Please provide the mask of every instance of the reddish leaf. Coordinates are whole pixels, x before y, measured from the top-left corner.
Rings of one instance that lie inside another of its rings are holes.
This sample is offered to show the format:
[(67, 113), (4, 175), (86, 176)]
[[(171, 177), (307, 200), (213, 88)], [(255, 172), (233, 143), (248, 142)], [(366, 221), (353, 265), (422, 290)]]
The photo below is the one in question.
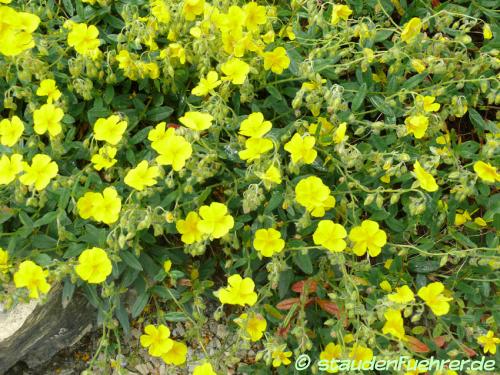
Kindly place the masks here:
[(292, 290), (296, 292), (301, 294), (305, 292), (305, 289), (307, 289), (308, 293), (315, 293), (317, 289), (317, 282), (313, 280), (309, 279), (305, 279), (307, 280), (302, 280), (297, 282), (292, 285)]
[(287, 327), (279, 327), (277, 330), (277, 332), (278, 336), (285, 337), (286, 337), (291, 327), (290, 323)]
[(174, 128), (176, 129), (180, 127), (180, 125), (178, 124), (173, 123), (169, 123), (168, 125), (167, 123), (167, 128)]
[(340, 313), (340, 309), (336, 303), (327, 300), (317, 299), (316, 301), (320, 308), (329, 313), (336, 316), (339, 320), (341, 318)]
[(277, 308), (281, 310), (289, 310), (293, 307), (292, 306), (300, 303), (300, 299), (298, 298), (290, 298), (282, 301), (277, 304), (276, 307)]
[(434, 343), (440, 348), (441, 348), (445, 345), (447, 341), (447, 337), (445, 336), (439, 336), (435, 338), (434, 339)]
[(439, 6), (440, 4), (441, 6), (440, 0), (432, 0), (432, 7), (435, 8)]
[(478, 354), (475, 351), (464, 344), (462, 344), (462, 348), (466, 354), (469, 358), (476, 356)]
[(428, 346), (418, 339), (412, 336), (406, 336), (407, 338), (408, 347), (414, 352), (417, 353), (427, 353), (431, 350)]

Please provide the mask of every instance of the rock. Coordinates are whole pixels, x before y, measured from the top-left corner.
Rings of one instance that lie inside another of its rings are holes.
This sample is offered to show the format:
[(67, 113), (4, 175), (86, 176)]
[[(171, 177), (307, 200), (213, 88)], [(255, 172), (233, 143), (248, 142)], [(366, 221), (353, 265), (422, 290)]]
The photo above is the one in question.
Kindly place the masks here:
[(11, 311), (7, 313), (0, 313), (0, 374), (4, 373), (11, 367), (20, 361), (24, 362), (31, 368), (38, 366), (49, 361), (59, 350), (73, 345), (91, 330), (96, 316), (96, 311), (82, 294), (76, 293), (65, 308), (62, 304), (62, 289), (59, 285), (51, 290), (46, 303), (38, 305), (35, 300), (26, 305), (18, 305)]

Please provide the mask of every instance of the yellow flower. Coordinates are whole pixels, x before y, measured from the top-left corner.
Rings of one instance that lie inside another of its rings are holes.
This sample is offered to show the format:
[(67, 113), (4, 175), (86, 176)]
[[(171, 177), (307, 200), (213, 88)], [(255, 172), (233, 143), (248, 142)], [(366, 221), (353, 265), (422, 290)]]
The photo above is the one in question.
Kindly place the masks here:
[(22, 163), (22, 155), (18, 154), (13, 154), (10, 158), (6, 155), (2, 155), (0, 159), (0, 185), (5, 185), (9, 184), (14, 181), (17, 175), (22, 172), (23, 168)]
[(436, 182), (433, 176), (424, 169), (420, 164), (418, 160), (414, 163), (414, 173), (416, 177), (420, 184), (420, 187), (425, 190), (431, 192), (437, 191), (439, 187)]
[(191, 112), (186, 112), (183, 117), (180, 117), (179, 120), (182, 124), (189, 128), (194, 130), (199, 131), (205, 130), (211, 127), (213, 119), (213, 116), (207, 113), (197, 112), (193, 111)]
[(186, 362), (187, 346), (182, 342), (178, 342), (172, 339), (173, 344), (170, 350), (160, 356), (166, 362), (164, 363), (178, 366)]
[(391, 292), (392, 290), (392, 288), (390, 284), (387, 280), (383, 280), (379, 285), (381, 289), (387, 292)]
[(19, 265), (19, 269), (16, 272), (13, 277), (16, 288), (20, 288), (25, 287), (29, 290), (29, 297), (35, 299), (39, 298), (39, 293), (45, 294), (49, 291), (50, 287), (46, 280), (47, 272), (43, 270), (40, 266), (31, 261), (24, 261)]
[(88, 219), (94, 216), (94, 213), (97, 207), (101, 205), (103, 199), (102, 194), (93, 192), (86, 192), (77, 202), (77, 207), (79, 215), (84, 219)]
[(100, 118), (95, 122), (94, 127), (94, 138), (99, 141), (104, 141), (112, 145), (117, 145), (120, 141), (127, 127), (127, 121), (122, 121), (118, 115), (112, 115), (107, 118)]
[(201, 365), (195, 367), (193, 371), (193, 375), (217, 375), (212, 366), (210, 363), (205, 363)]
[(165, 137), (161, 140), (156, 142), (156, 151), (160, 154), (155, 160), (161, 165), (172, 165), (173, 171), (180, 171), (185, 165), (187, 159), (189, 159), (192, 154), (192, 146), (184, 137), (175, 135), (175, 131), (174, 128), (169, 128), (166, 133)]
[(345, 5), (334, 4), (333, 7), (331, 18), (331, 22), (333, 25), (337, 25), (339, 23), (340, 19), (347, 20), (349, 17), (353, 12), (349, 6)]
[(150, 3), (151, 9), (151, 14), (161, 23), (165, 23), (163, 24), (169, 23), (171, 17), (169, 8), (168, 7), (164, 0), (152, 0)]
[(486, 335), (485, 335), (478, 337), (477, 342), (483, 346), (483, 351), (485, 354), (490, 353), (493, 355), (497, 354), (496, 353), (496, 345), (500, 342), (500, 338), (495, 337), (493, 331), (489, 330)]
[(251, 31), (255, 31), (259, 29), (259, 25), (264, 25), (267, 21), (266, 9), (264, 6), (260, 6), (254, 1), (248, 3), (243, 6), (244, 18), (243, 24), (247, 29)]
[(102, 199), (97, 200), (97, 205), (94, 210), (93, 215), (96, 221), (99, 221), (109, 225), (117, 221), (121, 210), (121, 199), (114, 187), (109, 187), (104, 189), (102, 193)]
[(151, 324), (146, 326), (144, 330), (145, 334), (140, 336), (140, 342), (142, 347), (147, 348), (150, 355), (152, 356), (159, 357), (171, 350), (175, 342), (170, 338), (170, 331), (168, 327), (162, 324), (158, 326), (158, 328)]
[(433, 96), (424, 96), (418, 95), (416, 98), (416, 102), (422, 106), (425, 112), (435, 112), (439, 110), (440, 109), (440, 105), (439, 103), (435, 103), (435, 97)]
[(406, 118), (405, 121), (406, 127), (408, 134), (414, 134), (415, 138), (418, 139), (422, 138), (424, 136), (428, 126), (429, 122), (427, 117), (423, 115), (417, 115), (411, 116)]
[(267, 323), (264, 317), (259, 314), (255, 314), (251, 313), (250, 316), (244, 313), (234, 320), (238, 325), (240, 327), (245, 330), (245, 332), (249, 336), (244, 338), (255, 342), (261, 339), (267, 327)]
[(273, 42), (274, 42), (275, 38), (275, 33), (273, 30), (269, 30), (267, 33), (262, 36), (262, 41), (263, 39), (264, 43), (269, 44)]
[(139, 163), (136, 168), (130, 170), (126, 175), (124, 180), (125, 184), (137, 190), (141, 191), (148, 187), (153, 186), (157, 183), (156, 178), (160, 176), (160, 171), (159, 167), (155, 166), (149, 167), (148, 162), (144, 160)]
[(488, 163), (486, 163), (482, 161), (478, 161), (474, 163), (473, 168), (477, 175), (484, 181), (489, 183), (493, 183), (496, 181), (500, 181), (500, 174), (497, 173), (496, 167), (495, 167)]
[(246, 305), (253, 306), (257, 301), (257, 295), (254, 290), (255, 286), (254, 281), (250, 278), (246, 278), (242, 279), (241, 275), (235, 274), (228, 277), (228, 285), (226, 288), (222, 288), (217, 291), (216, 294), (222, 304), (227, 304), (244, 306)]
[(186, 20), (190, 21), (194, 20), (197, 16), (203, 14), (204, 9), (205, 5), (205, 0), (184, 0), (184, 4), (182, 10), (183, 14), (186, 19)]
[(220, 238), (227, 234), (234, 225), (234, 219), (228, 212), (227, 206), (221, 203), (216, 202), (212, 202), (210, 206), (204, 205), (199, 209), (199, 214), (201, 218), (198, 224), (198, 228), (201, 232), (209, 235), (213, 238)]
[(405, 340), (404, 322), (400, 311), (395, 309), (388, 309), (384, 314), (386, 321), (385, 325), (383, 326), (382, 333), (385, 334), (390, 334), (392, 335), (400, 340)]
[(342, 348), (340, 344), (334, 344), (333, 342), (329, 342), (324, 349), (320, 354), (320, 358), (321, 360), (325, 360), (329, 362), (329, 366), (326, 371), (329, 373), (337, 373), (338, 371), (338, 365), (331, 365), (331, 361), (336, 359), (340, 359), (342, 355)]
[(422, 60), (418, 59), (412, 59), (410, 63), (411, 63), (411, 65), (415, 71), (420, 74), (421, 73), (426, 69), (426, 65), (425, 64)]
[(186, 60), (186, 55), (185, 50), (180, 44), (176, 43), (173, 43), (168, 46), (166, 50), (163, 50), (160, 54), (160, 58), (164, 58), (168, 56), (178, 58), (181, 64), (185, 64)]
[(68, 35), (67, 40), (69, 46), (74, 48), (79, 54), (86, 54), (90, 52), (94, 52), (98, 48), (100, 43), (98, 38), (99, 32), (97, 28), (93, 25), (87, 26), (84, 22), (79, 24), (74, 24), (71, 29)]
[(375, 257), (379, 255), (382, 247), (387, 243), (387, 235), (383, 230), (379, 228), (379, 224), (377, 222), (370, 220), (364, 220), (360, 226), (353, 227), (349, 234), (349, 239), (354, 242), (353, 251), (356, 255), (361, 256), (365, 254), (368, 248), (368, 252), (371, 257)]
[(472, 219), (468, 211), (466, 210), (462, 212), (458, 212), (455, 214), (455, 218), (454, 222), (456, 226), (458, 226), (462, 225), (467, 222), (472, 220)]
[(20, 182), (25, 185), (32, 186), (37, 190), (43, 190), (58, 173), (58, 167), (56, 163), (47, 155), (41, 154), (37, 154), (33, 157), (31, 167), (27, 162), (23, 162), (23, 171), (25, 172), (20, 178)]
[(335, 144), (339, 144), (340, 143), (346, 138), (345, 135), (347, 127), (347, 123), (343, 122), (344, 123), (339, 124), (338, 128), (335, 131), (333, 136), (333, 140)]
[(81, 253), (78, 259), (79, 263), (75, 268), (77, 275), (83, 280), (92, 284), (103, 283), (112, 271), (112, 264), (106, 252), (102, 248), (93, 247), (93, 248), (85, 250)]
[(218, 75), (216, 71), (210, 71), (205, 78), (201, 78), (197, 86), (192, 89), (192, 94), (200, 97), (205, 96), (221, 84), (221, 80), (218, 79)]
[(300, 180), (295, 189), (296, 200), (299, 204), (305, 207), (308, 212), (310, 212), (313, 217), (322, 217), (325, 215), (325, 211), (335, 206), (335, 198), (330, 195), (330, 189), (325, 185), (323, 183), (321, 179), (315, 176), (311, 176)]
[(95, 169), (99, 171), (103, 169), (108, 169), (112, 167), (117, 161), (115, 158), (117, 152), (116, 148), (111, 146), (105, 145), (99, 149), (99, 153), (92, 156), (91, 161)]
[(8, 268), (9, 268), (9, 255), (7, 251), (0, 247), (0, 272), (2, 273), (6, 273)]
[(321, 220), (318, 225), (318, 226), (313, 235), (313, 240), (316, 245), (322, 246), (332, 252), (339, 252), (343, 251), (346, 247), (346, 243), (343, 239), (347, 236), (347, 232), (343, 226), (334, 222), (330, 220)]
[(0, 143), (5, 146), (10, 147), (14, 146), (18, 141), (22, 135), (24, 130), (24, 124), (18, 116), (13, 116), (11, 120), (7, 119), (0, 120)]
[(56, 136), (61, 133), (62, 129), (61, 125), (61, 121), (64, 115), (64, 111), (50, 103), (42, 105), (39, 109), (35, 110), (33, 114), (34, 122), (34, 130), (36, 133), (41, 135), (46, 133), (48, 131), (51, 137)]
[(493, 35), (489, 24), (484, 24), (483, 29), (483, 38), (487, 40), (492, 39)]
[(388, 294), (388, 299), (393, 302), (401, 304), (406, 304), (414, 300), (414, 294), (410, 288), (406, 285), (401, 286), (403, 287), (398, 287), (396, 288), (396, 292), (389, 295)]
[(273, 359), (272, 363), (273, 367), (279, 367), (282, 365), (286, 366), (290, 364), (292, 360), (288, 359), (292, 356), (292, 352), (288, 351), (285, 352), (281, 350), (276, 350), (272, 352), (272, 359)]
[(366, 361), (370, 361), (373, 357), (373, 351), (370, 349), (366, 347), (356, 344), (355, 344), (349, 354), (349, 357), (353, 359), (355, 361), (362, 361), (362, 362)]
[(444, 285), (440, 282), (433, 282), (424, 287), (420, 288), (417, 294), (431, 309), (434, 314), (438, 316), (444, 315), (448, 313), (450, 306), (448, 302), (454, 299), (441, 294), (445, 291)]
[(268, 52), (264, 52), (263, 56), (264, 60), (264, 70), (270, 70), (274, 73), (278, 74), (282, 74), (283, 70), (287, 69), (290, 64), (290, 60), (287, 54), (285, 49), (282, 47), (277, 47), (272, 51)]
[(41, 81), (40, 85), (36, 92), (36, 95), (41, 96), (47, 96), (47, 102), (50, 103), (59, 99), (61, 95), (61, 93), (58, 89), (56, 85), (56, 82), (52, 79), (46, 79), (42, 81)]
[(404, 25), (401, 35), (401, 40), (407, 43), (410, 43), (420, 32), (422, 25), (420, 18), (416, 17), (414, 17), (408, 22)]
[(2, 42), (0, 45), (0, 53), (9, 56), (14, 56), (19, 54), (26, 50), (34, 47), (35, 45), (32, 35), (33, 32), (37, 29), (41, 19), (36, 15), (24, 12), (17, 12), (12, 8), (5, 6), (0, 6), (0, 39)]
[(172, 261), (170, 260), (165, 260), (163, 264), (163, 268), (166, 273), (170, 273), (169, 272), (171, 269), (172, 265)]
[(281, 252), (284, 248), (285, 242), (281, 237), (281, 233), (273, 228), (267, 229), (260, 229), (256, 231), (253, 243), (254, 248), (264, 257), (272, 257), (272, 254)]
[(262, 137), (272, 129), (272, 125), (270, 121), (265, 121), (262, 112), (254, 112), (249, 115), (246, 119), (242, 121), (240, 128), (239, 134), (247, 137), (258, 138)]
[(263, 182), (265, 187), (269, 190), (274, 182), (275, 185), (276, 184), (281, 184), (282, 180), (281, 178), (281, 174), (279, 169), (272, 165), (265, 171), (267, 172), (263, 173), (257, 173), (257, 176), (262, 179)]
[(284, 144), (284, 149), (291, 154), (292, 162), (295, 163), (302, 161), (307, 164), (313, 163), (317, 156), (317, 152), (314, 147), (316, 140), (314, 136), (309, 136), (301, 137), (297, 132), (288, 143)]
[(252, 161), (260, 158), (262, 154), (263, 154), (274, 148), (273, 147), (273, 143), (271, 140), (263, 138), (250, 138), (245, 141), (245, 145), (246, 149), (243, 150), (238, 153), (239, 157), (243, 160), (247, 160), (248, 163)]
[(221, 80), (230, 80), (233, 84), (240, 85), (244, 83), (250, 70), (250, 66), (245, 62), (237, 58), (230, 58), (226, 63), (222, 64), (221, 69), (225, 76)]
[(191, 210), (187, 215), (185, 220), (178, 220), (176, 223), (176, 228), (178, 232), (182, 235), (181, 238), (182, 242), (186, 244), (192, 244), (198, 242), (202, 239), (203, 233), (198, 227), (200, 219), (197, 213)]

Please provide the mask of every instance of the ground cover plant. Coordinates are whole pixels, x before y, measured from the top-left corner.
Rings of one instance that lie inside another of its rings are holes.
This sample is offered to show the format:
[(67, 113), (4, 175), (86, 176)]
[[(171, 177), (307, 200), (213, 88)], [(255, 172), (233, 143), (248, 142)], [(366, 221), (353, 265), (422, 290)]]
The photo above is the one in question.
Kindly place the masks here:
[[(306, 353), (313, 361), (305, 373), (318, 373), (318, 359), (397, 359), (402, 355), (417, 359), (500, 359), (498, 352), (498, 288), (500, 211), (498, 162), (499, 50), (496, 2), (491, 0), (428, 1), (380, 0), (331, 2), (318, 0), (267, 1), (143, 0), (0, 0), (0, 301), (6, 308), (38, 298), (42, 303), (51, 289), (60, 283), (65, 301), (81, 290), (98, 310), (95, 320), (103, 337), (89, 365), (89, 373), (129, 373), (134, 365), (134, 352), (144, 351), (164, 364), (167, 373), (214, 374), (294, 374), (296, 359)], [(224, 323), (229, 333), (219, 351), (208, 353), (200, 337), (209, 318)], [(397, 373), (426, 373), (407, 363)], [(448, 366), (428, 373), (449, 374), (463, 373)], [(180, 321), (185, 328), (182, 335), (172, 331)], [(252, 349), (254, 356), (243, 358), (240, 352)], [(135, 340), (128, 339), (134, 330), (141, 333)]]

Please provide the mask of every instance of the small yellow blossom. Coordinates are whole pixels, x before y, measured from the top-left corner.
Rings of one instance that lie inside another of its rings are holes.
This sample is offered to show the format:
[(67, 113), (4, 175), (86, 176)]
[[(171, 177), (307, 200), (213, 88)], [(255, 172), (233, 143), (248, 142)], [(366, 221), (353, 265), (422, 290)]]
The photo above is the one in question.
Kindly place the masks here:
[(205, 5), (205, 0), (184, 0), (184, 4), (182, 10), (184, 17), (189, 21), (193, 21), (195, 18), (203, 13)]
[(299, 181), (295, 188), (296, 200), (299, 204), (305, 207), (308, 212), (310, 212), (313, 217), (323, 217), (326, 211), (335, 206), (335, 198), (330, 195), (330, 189), (325, 185), (323, 183), (321, 179), (315, 176), (310, 176)]
[(235, 320), (239, 327), (243, 329), (248, 336), (244, 338), (253, 341), (257, 341), (261, 339), (267, 327), (267, 323), (265, 319), (262, 315), (258, 314), (250, 313), (252, 314), (243, 313), (237, 318)]
[(170, 337), (170, 331), (168, 327), (162, 324), (157, 327), (151, 324), (146, 326), (144, 330), (145, 334), (140, 336), (140, 342), (142, 347), (147, 348), (150, 355), (152, 356), (159, 357), (168, 352), (174, 346), (174, 341)]
[(413, 134), (417, 140), (424, 136), (429, 124), (429, 121), (427, 117), (423, 115), (416, 115), (414, 116), (410, 116), (405, 119), (405, 123), (408, 134)]
[(178, 232), (182, 235), (181, 238), (182, 242), (186, 244), (192, 244), (198, 242), (202, 239), (203, 233), (198, 227), (199, 221), (200, 223), (200, 218), (196, 212), (192, 211), (187, 214), (187, 215), (185, 220), (178, 220), (176, 223), (176, 228)]
[(221, 80), (218, 79), (218, 75), (216, 71), (210, 71), (205, 78), (201, 78), (197, 86), (192, 89), (192, 94), (200, 97), (205, 96), (221, 84)]
[(107, 118), (100, 118), (95, 122), (94, 127), (94, 138), (99, 141), (104, 141), (114, 146), (118, 144), (122, 138), (124, 133), (127, 128), (127, 122), (120, 119), (119, 115), (112, 115)]
[(284, 145), (284, 149), (291, 154), (292, 162), (295, 163), (302, 161), (307, 164), (313, 163), (317, 156), (317, 152), (314, 147), (316, 140), (314, 136), (307, 136), (303, 137), (296, 133), (289, 142)]
[(199, 209), (199, 214), (201, 218), (198, 224), (198, 228), (201, 232), (209, 235), (213, 238), (220, 238), (227, 234), (234, 225), (234, 218), (228, 213), (228, 209), (226, 205), (218, 202), (212, 202), (210, 206), (204, 205)]
[(9, 184), (14, 181), (18, 174), (22, 172), (23, 168), (22, 161), (23, 157), (19, 154), (13, 154), (10, 158), (6, 155), (2, 155), (0, 158), (0, 185), (5, 185)]
[(425, 71), (426, 67), (425, 63), (422, 60), (418, 59), (412, 59), (410, 63), (413, 69), (419, 73), (419, 74)]
[(490, 330), (489, 330), (486, 335), (485, 335), (478, 337), (477, 342), (481, 345), (483, 346), (483, 351), (485, 354), (490, 353), (493, 355), (497, 354), (496, 353), (496, 345), (500, 343), (500, 338), (495, 337), (494, 332)]
[(170, 350), (169, 350), (160, 356), (166, 364), (178, 366), (183, 364), (186, 362), (187, 352), (187, 346), (183, 342), (179, 342), (172, 339), (173, 344)]
[(155, 160), (161, 165), (172, 165), (172, 169), (175, 171), (179, 171), (184, 168), (186, 161), (192, 156), (192, 146), (184, 137), (175, 135), (175, 128), (169, 128), (166, 133), (164, 138), (156, 142), (155, 149), (160, 155)]
[(244, 5), (242, 9), (243, 9), (244, 17), (243, 23), (246, 28), (250, 31), (255, 31), (259, 29), (259, 26), (265, 24), (267, 21), (266, 8), (257, 4), (257, 3), (252, 1)]
[(373, 351), (370, 349), (361, 345), (357, 344), (355, 344), (349, 354), (349, 358), (357, 362), (360, 361), (364, 362), (365, 361), (370, 361), (373, 357)]
[(424, 287), (420, 288), (417, 294), (431, 309), (434, 314), (438, 316), (444, 315), (448, 313), (450, 306), (448, 302), (454, 299), (443, 295), (444, 289), (445, 291), (444, 285), (440, 282), (433, 282)]
[(272, 257), (273, 254), (281, 252), (284, 248), (285, 242), (281, 237), (281, 233), (273, 228), (267, 229), (260, 229), (256, 231), (253, 243), (254, 248), (264, 257)]
[(5, 146), (10, 147), (14, 146), (18, 141), (22, 135), (24, 131), (24, 124), (18, 116), (14, 116), (10, 119), (4, 119), (0, 121), (0, 143)]
[(41, 81), (40, 85), (36, 92), (37, 97), (38, 96), (45, 96), (49, 97), (47, 99), (48, 103), (50, 103), (59, 99), (61, 95), (61, 93), (58, 89), (56, 83), (53, 79), (46, 79), (42, 81)]
[(160, 169), (156, 166), (151, 166), (150, 168), (148, 162), (144, 160), (139, 163), (136, 168), (129, 171), (125, 177), (124, 182), (129, 186), (139, 191), (143, 190), (147, 187), (153, 186), (157, 183), (156, 179), (160, 176)]
[(285, 352), (279, 349), (272, 352), (272, 359), (273, 359), (272, 363), (273, 367), (280, 367), (281, 365), (288, 366), (291, 362), (290, 358), (292, 355), (292, 351), (287, 351)]
[(483, 36), (485, 40), (489, 40), (492, 39), (493, 35), (491, 28), (489, 24), (484, 24), (483, 29)]
[(239, 134), (247, 137), (256, 138), (261, 138), (272, 129), (272, 125), (270, 121), (266, 121), (262, 113), (260, 112), (254, 112), (249, 115), (246, 119), (241, 122)]
[(390, 292), (392, 291), (392, 288), (390, 284), (387, 280), (383, 280), (379, 285), (383, 291)]
[(496, 167), (495, 167), (488, 163), (486, 163), (482, 161), (478, 161), (474, 163), (473, 168), (476, 173), (481, 179), (482, 180), (488, 183), (493, 183), (497, 181), (500, 181), (500, 175), (497, 171)]
[(48, 103), (43, 105), (38, 109), (34, 111), (33, 115), (34, 121), (34, 130), (36, 133), (41, 135), (46, 133), (48, 131), (51, 137), (57, 136), (62, 130), (61, 121), (64, 115), (63, 109), (56, 107), (52, 104)]
[(318, 225), (318, 226), (313, 235), (313, 240), (316, 245), (322, 246), (332, 252), (339, 252), (343, 251), (346, 247), (346, 243), (344, 239), (347, 235), (345, 228), (340, 224), (335, 223), (330, 220), (321, 220)]
[(71, 31), (69, 33), (67, 39), (68, 44), (70, 47), (74, 47), (76, 51), (80, 54), (86, 54), (95, 51), (98, 47), (100, 43), (98, 38), (99, 34), (98, 28), (93, 25), (88, 26), (84, 23), (72, 25)]
[(257, 295), (254, 290), (255, 286), (254, 281), (250, 278), (242, 278), (239, 274), (235, 274), (228, 277), (228, 285), (226, 288), (222, 288), (217, 291), (216, 294), (222, 304), (230, 304), (235, 305), (246, 306), (244, 305), (253, 306), (257, 301)]
[(420, 164), (418, 160), (414, 163), (414, 173), (416, 177), (420, 184), (420, 187), (425, 190), (429, 192), (433, 192), (438, 190), (439, 187), (436, 182), (433, 176), (424, 169)]
[(226, 63), (222, 64), (221, 69), (225, 76), (221, 80), (230, 80), (233, 84), (240, 85), (244, 83), (250, 70), (250, 66), (245, 62), (237, 58), (230, 58)]
[(255, 160), (260, 159), (263, 154), (273, 149), (273, 143), (270, 139), (262, 138), (250, 138), (245, 141), (245, 146), (246, 148), (238, 153), (239, 157), (243, 160), (250, 162)]
[(354, 242), (353, 251), (356, 255), (361, 256), (365, 254), (368, 248), (368, 252), (371, 257), (375, 257), (379, 255), (383, 246), (387, 243), (387, 235), (383, 230), (379, 228), (379, 224), (377, 222), (370, 220), (364, 220), (360, 226), (353, 227), (349, 234), (349, 239)]
[(335, 4), (333, 6), (331, 18), (331, 22), (333, 25), (337, 25), (341, 19), (346, 20), (349, 18), (349, 17), (353, 12), (351, 8), (347, 5)]
[(326, 371), (329, 373), (337, 373), (338, 371), (338, 365), (336, 364), (332, 365), (332, 360), (340, 359), (342, 356), (342, 346), (339, 344), (334, 344), (333, 342), (329, 342), (324, 349), (320, 354), (320, 359), (328, 361), (329, 366)]
[(179, 120), (182, 124), (191, 129), (198, 131), (202, 131), (207, 129), (211, 127), (213, 119), (213, 116), (207, 113), (199, 112), (191, 111), (193, 112), (186, 112), (183, 117), (180, 117)]
[(410, 288), (406, 285), (402, 285), (404, 286), (398, 287), (396, 288), (396, 292), (389, 295), (388, 294), (388, 299), (393, 302), (401, 304), (406, 304), (414, 300), (414, 294)]
[(217, 375), (217, 374), (213, 369), (212, 365), (209, 363), (205, 363), (201, 365), (195, 367), (193, 371), (193, 375)]
[(439, 110), (440, 108), (440, 104), (435, 102), (436, 97), (432, 96), (424, 96), (418, 95), (416, 98), (416, 102), (421, 105), (425, 112), (435, 112)]
[(117, 152), (116, 148), (111, 146), (105, 145), (99, 149), (98, 154), (93, 155), (91, 159), (94, 167), (97, 171), (104, 169), (108, 169), (115, 165), (117, 161), (115, 158)]
[(460, 226), (472, 220), (472, 218), (467, 210), (465, 210), (462, 212), (461, 210), (455, 214), (455, 218), (454, 223), (456, 226)]
[(385, 334), (390, 334), (392, 335), (400, 340), (404, 340), (405, 338), (404, 322), (400, 311), (395, 309), (388, 309), (384, 314), (386, 321), (385, 325), (383, 326), (382, 333)]
[(409, 43), (419, 34), (422, 27), (422, 23), (420, 19), (421, 18), (415, 17), (408, 22), (404, 25), (401, 35), (401, 40), (407, 43)]
[(172, 261), (170, 260), (165, 260), (163, 264), (163, 268), (166, 273), (169, 273), (171, 269), (172, 265)]
[(0, 273), (6, 273), (9, 267), (9, 254), (7, 251), (0, 247)]
[(270, 70), (274, 73), (278, 74), (282, 74), (283, 71), (289, 67), (290, 63), (290, 59), (287, 54), (285, 49), (282, 47), (277, 47), (272, 51), (263, 53), (264, 63), (264, 70)]
[(263, 182), (265, 187), (269, 190), (271, 188), (272, 184), (281, 184), (282, 181), (281, 176), (280, 170), (276, 167), (272, 165), (265, 171), (267, 172), (263, 173), (256, 173), (258, 177), (262, 179)]
[(49, 291), (50, 287), (46, 280), (47, 272), (43, 270), (40, 266), (33, 262), (28, 260), (29, 261), (24, 261), (19, 265), (19, 269), (15, 273), (13, 277), (16, 288), (21, 288), (26, 287), (29, 291), (29, 297), (35, 299), (39, 298), (39, 293), (45, 294)]
[(112, 264), (106, 252), (102, 248), (93, 247), (93, 248), (85, 250), (81, 253), (78, 259), (79, 263), (75, 268), (77, 275), (83, 280), (93, 284), (101, 283), (105, 281), (112, 271)]
[(25, 185), (32, 186), (39, 191), (45, 189), (52, 179), (57, 175), (59, 170), (57, 164), (47, 155), (41, 154), (37, 154), (33, 157), (31, 165), (26, 162), (22, 162), (24, 174), (20, 176), (20, 182)]

